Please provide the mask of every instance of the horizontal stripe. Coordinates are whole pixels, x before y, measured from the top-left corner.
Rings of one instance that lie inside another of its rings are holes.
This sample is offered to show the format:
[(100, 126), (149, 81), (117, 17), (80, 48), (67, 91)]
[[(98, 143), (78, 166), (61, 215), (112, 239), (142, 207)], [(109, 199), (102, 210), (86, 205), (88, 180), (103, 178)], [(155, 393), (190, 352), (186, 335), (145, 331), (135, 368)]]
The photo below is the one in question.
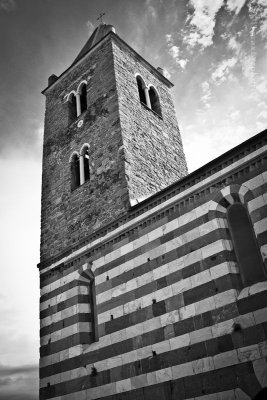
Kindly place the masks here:
[[(167, 262), (164, 268), (168, 268), (169, 274), (171, 274), (178, 270), (183, 274), (183, 270), (191, 265), (194, 266), (194, 269), (189, 276), (196, 272), (196, 263), (201, 263), (201, 269), (203, 268), (202, 264), (205, 266), (208, 262), (207, 258), (212, 257), (216, 257), (216, 259), (220, 259), (220, 253), (228, 249), (232, 249), (231, 242), (224, 240), (218, 240), (217, 242), (213, 242), (195, 251), (192, 251), (188, 254), (177, 259), (177, 252), (173, 251), (168, 257), (164, 255), (164, 260), (162, 260), (163, 257), (161, 256), (155, 259), (157, 263), (163, 263)], [(153, 268), (155, 272), (150, 272), (156, 277), (158, 272), (161, 275), (160, 271), (155, 268), (154, 264), (147, 263), (144, 265), (144, 269)], [(143, 279), (137, 277), (139, 284), (143, 284)], [(183, 276), (183, 278), (186, 278), (186, 273), (188, 273), (188, 269)], [(151, 281), (152, 276), (147, 278)], [(214, 263), (217, 264), (217, 261)]]
[[(240, 279), (236, 279), (235, 280), (236, 276), (232, 274), (227, 276), (223, 276), (213, 281), (200, 285), (193, 289), (184, 292), (184, 303), (185, 307), (189, 306), (196, 301), (200, 301), (216, 293), (220, 293), (232, 289), (236, 289), (240, 287)], [(61, 340), (54, 343), (53, 342), (54, 346), (48, 345), (42, 346), (40, 349), (43, 355), (51, 354), (53, 352), (68, 348), (68, 338), (66, 338)], [(156, 316), (162, 314), (166, 312), (166, 306), (164, 300), (162, 300), (157, 303), (152, 305), (152, 315)], [(143, 316), (146, 320), (149, 314), (145, 308), (144, 307), (145, 314), (144, 312)], [(119, 326), (123, 327), (124, 320), (119, 320)], [(184, 287), (181, 285), (177, 291), (179, 292)], [(115, 322), (113, 319), (110, 323), (114, 326)], [(168, 296), (169, 293), (163, 293), (164, 297)], [(124, 319), (126, 323), (128, 321)], [(57, 349), (56, 344), (59, 348)], [(117, 324), (118, 327), (118, 321)]]
[[(162, 374), (151, 373), (150, 375), (142, 375), (130, 378), (130, 390), (128, 386), (121, 385), (114, 383), (100, 387), (94, 389), (94, 393), (84, 385), (83, 390), (70, 394), (58, 397), (53, 397), (54, 400), (73, 400), (75, 395), (75, 400), (93, 399), (94, 394), (94, 399), (117, 400), (125, 399), (130, 400), (160, 400), (164, 399), (209, 400), (225, 400), (242, 399), (244, 395), (240, 387), (244, 385), (244, 381), (253, 378), (255, 383), (255, 377), (253, 367), (251, 362), (244, 362), (239, 364), (210, 371), (199, 373), (185, 377), (170, 380), (168, 374), (164, 374), (164, 369)], [(258, 393), (261, 389), (258, 384)], [(235, 397), (232, 398), (233, 393)]]
[(48, 335), (44, 336), (40, 338), (40, 344), (41, 348), (46, 345), (54, 342), (58, 342), (60, 340), (65, 339), (77, 333), (84, 332), (93, 332), (92, 325), (89, 321), (85, 321), (87, 322), (80, 322), (61, 329), (53, 332)]
[(79, 282), (76, 281), (76, 285), (73, 287), (69, 288), (64, 285), (65, 289), (65, 290), (61, 292), (61, 291), (54, 296), (40, 303), (40, 312), (50, 307), (54, 306), (63, 301), (65, 301), (79, 294), (80, 295), (88, 295), (88, 285), (85, 284), (83, 285)]
[[(198, 271), (202, 271), (203, 274), (205, 270), (211, 269), (213, 280), (227, 273), (227, 272), (236, 272), (234, 265), (234, 263), (230, 261), (233, 260), (233, 253), (227, 251), (223, 251), (216, 254), (216, 256), (209, 257), (196, 263), (191, 264), (181, 270), (178, 269), (179, 263), (175, 263), (173, 262), (168, 264), (170, 276), (166, 279), (168, 283), (173, 282), (176, 280), (187, 279), (185, 278), (196, 274)], [(40, 333), (42, 337), (44, 331), (46, 335), (50, 332), (50, 328), (55, 331), (54, 327), (56, 324), (55, 323), (42, 328)], [(66, 322), (68, 325), (72, 325), (69, 322), (70, 318), (68, 318)], [(58, 330), (62, 326), (57, 322)], [(172, 270), (177, 271), (172, 274)], [(66, 320), (63, 320), (64, 325)], [(183, 295), (181, 293), (180, 297)]]
[[(98, 314), (98, 321), (99, 325), (110, 321), (112, 314), (114, 319), (117, 319), (125, 315), (127, 316), (131, 313), (149, 306), (155, 298), (156, 303), (169, 298), (191, 288), (194, 289), (198, 286), (196, 282), (194, 282), (193, 276), (187, 279), (188, 280), (183, 280), (167, 286), (152, 293), (150, 293), (137, 299), (126, 303), (122, 305), (116, 306), (116, 303), (111, 302), (111, 307), (115, 305), (115, 307), (111, 308), (107, 311), (100, 314)], [(221, 251), (229, 246), (229, 241), (218, 241), (213, 244), (214, 255), (217, 251)], [(200, 250), (199, 253), (204, 255), (203, 251)], [(214, 291), (215, 289), (214, 285), (213, 283)], [(184, 285), (188, 285), (187, 287)]]
[[(99, 372), (125, 365), (129, 361), (141, 360), (152, 355), (152, 351), (156, 351), (157, 355), (173, 350), (185, 348), (179, 356), (176, 352), (175, 358), (181, 360), (181, 355), (189, 361), (190, 356), (188, 347), (200, 342), (228, 335), (222, 342), (209, 342), (206, 346), (207, 355), (212, 355), (210, 351), (217, 351), (222, 352), (226, 345), (228, 345), (232, 340), (230, 335), (233, 333), (234, 324), (238, 322), (242, 326), (243, 344), (248, 345), (254, 344), (250, 339), (261, 341), (265, 339), (264, 330), (261, 325), (257, 325), (251, 312), (240, 317), (230, 319), (211, 326), (207, 326), (201, 329), (191, 331), (182, 335), (173, 337), (162, 342), (152, 343), (148, 346), (135, 350), (108, 358), (107, 357), (102, 361), (95, 361), (90, 358), (86, 361), (83, 356), (83, 364), (87, 365), (89, 360), (90, 365), (95, 367)], [(87, 372), (84, 367), (74, 369), (51, 376), (41, 379), (41, 387), (46, 386), (47, 382), (54, 384), (68, 380), (71, 374), (72, 379), (82, 376), (86, 376)], [(267, 307), (260, 310), (262, 315), (265, 315), (261, 322), (267, 322)], [(232, 348), (238, 347), (238, 342), (231, 343)], [(252, 330), (243, 328), (253, 328), (253, 336), (247, 334)], [(195, 353), (191, 348), (191, 355)], [(134, 366), (130, 369), (134, 370)], [(217, 348), (214, 344), (217, 343)]]
[(40, 337), (47, 335), (49, 335), (56, 331), (58, 331), (66, 327), (73, 325), (77, 323), (87, 322), (91, 322), (92, 317), (91, 313), (82, 313), (78, 314), (75, 314), (70, 317), (66, 318), (65, 318), (57, 322), (51, 324), (40, 329)]
[[(64, 286), (61, 291), (59, 286), (58, 288), (54, 289), (49, 295), (49, 297), (53, 297), (56, 294), (56, 295), (63, 291), (64, 291)], [(162, 227), (160, 228), (162, 229), (161, 231), (159, 227), (158, 229), (159, 233), (158, 231), (157, 235), (161, 235), (165, 232), (164, 229), (166, 228)], [(107, 286), (111, 286), (111, 283), (112, 279), (110, 279), (109, 282), (103, 282), (104, 287), (103, 289), (105, 288), (105, 284)], [(186, 213), (187, 219), (188, 219), (192, 218), (192, 214), (191, 217), (189, 212), (187, 215)], [(100, 289), (100, 285), (97, 285), (96, 290), (98, 293)], [(120, 269), (118, 272), (119, 273), (118, 280), (120, 279), (121, 271)], [(41, 295), (41, 302), (44, 297), (45, 299), (47, 295), (43, 295), (42, 297)], [(144, 236), (137, 240), (141, 240), (143, 241), (145, 240)], [(72, 274), (69, 278), (69, 280), (73, 278), (73, 276)], [(207, 210), (208, 209), (203, 209), (203, 212), (206, 212)], [(106, 276), (105, 276), (101, 279), (104, 280), (106, 279)], [(198, 214), (197, 210), (196, 209), (196, 214)], [(260, 206), (263, 203), (259, 203)], [(168, 233), (168, 229), (166, 227), (167, 231)], [(255, 206), (254, 204), (254, 208), (255, 210)], [(113, 273), (114, 275), (114, 270)], [(53, 293), (54, 292), (55, 292), (57, 293)], [(98, 276), (97, 278), (99, 278)], [(50, 289), (52, 289), (51, 287)], [(263, 196), (262, 197), (263, 199)], [(201, 207), (200, 208), (201, 210)], [(165, 235), (166, 237), (166, 234)]]
[(79, 332), (67, 337), (67, 338), (54, 342), (48, 343), (50, 344), (46, 345), (40, 347), (40, 357), (43, 357), (72, 347), (77, 345), (88, 344), (92, 343), (93, 341), (93, 332), (89, 332), (85, 331), (87, 332)]
[(60, 311), (48, 316), (49, 317), (43, 318), (40, 322), (40, 327), (42, 328), (53, 323), (56, 323), (66, 318), (73, 316), (74, 314), (83, 313), (87, 314), (90, 313), (90, 305), (87, 300), (87, 304), (83, 303), (74, 305), (68, 308), (66, 308), (61, 311)]
[[(135, 272), (136, 267), (143, 265), (147, 271), (151, 267), (149, 263), (156, 259), (160, 258), (162, 266), (163, 267), (153, 268), (153, 272), (149, 270), (149, 279), (151, 279), (155, 271), (156, 276), (165, 276), (167, 273), (165, 264), (167, 263), (162, 260), (164, 254), (164, 259), (173, 260), (183, 257), (194, 249), (203, 247), (203, 244), (207, 245), (215, 241), (216, 239), (229, 238), (228, 231), (227, 233), (223, 232), (224, 224), (224, 220), (213, 220), (206, 224), (202, 225), (182, 236), (176, 237), (169, 241), (159, 246), (153, 251), (142, 254), (142, 259), (145, 258), (145, 263), (138, 264), (138, 260), (134, 259), (133, 269), (129, 266), (120, 265), (118, 271), (122, 280), (124, 278), (123, 273), (126, 271), (132, 270), (133, 272), (132, 279), (128, 280), (117, 286), (113, 286), (112, 289), (100, 293), (97, 287), (96, 294), (97, 304), (99, 304), (109, 300), (115, 297), (122, 291), (127, 292), (132, 288), (137, 280)], [(140, 285), (143, 281), (147, 282), (145, 275), (140, 276)], [(165, 274), (162, 275), (160, 271), (165, 269)]]
[[(261, 282), (250, 287), (243, 289), (238, 296), (239, 300), (236, 301), (237, 297), (236, 291), (230, 290), (229, 291), (198, 302), (188, 307), (180, 307), (179, 314), (176, 310), (179, 305), (174, 303), (172, 312), (169, 307), (168, 312), (140, 323), (136, 323), (135, 326), (120, 330), (100, 338), (98, 342), (92, 343), (86, 351), (89, 355), (90, 359), (95, 362), (100, 359), (102, 353), (104, 358), (123, 353), (123, 348), (129, 348), (126, 341), (136, 338), (141, 335), (146, 335), (153, 331), (167, 326), (170, 322), (175, 325), (175, 335), (185, 334), (195, 327), (200, 326), (194, 323), (194, 316), (198, 322), (200, 316), (204, 313), (211, 313), (213, 322), (217, 323), (223, 321), (226, 316), (236, 316), (235, 313), (242, 315), (252, 311), (255, 316), (255, 320), (262, 322), (260, 314), (256, 309), (266, 307), (266, 300), (267, 282)], [(64, 370), (80, 365), (80, 358), (75, 357), (76, 354), (80, 354), (80, 349), (70, 348), (67, 355), (68, 359), (62, 363), (57, 364)], [(51, 364), (51, 356), (40, 359), (40, 364), (41, 370)], [(66, 359), (66, 354), (57, 353), (53, 356), (61, 360), (63, 355)], [(109, 351), (110, 350), (117, 348), (118, 353)], [(206, 314), (203, 318), (210, 319)], [(120, 343), (121, 347), (115, 345)], [(124, 343), (125, 347), (121, 345)], [(163, 336), (159, 335), (159, 338)], [(56, 367), (56, 364), (52, 367)]]
[(87, 289), (87, 293), (83, 295), (79, 294), (67, 299), (68, 300), (61, 301), (54, 305), (45, 309), (40, 312), (40, 319), (46, 318), (48, 316), (57, 313), (77, 304), (85, 303), (85, 304), (89, 303), (89, 299), (88, 288), (84, 288)]
[[(237, 349), (228, 350), (217, 353), (207, 357), (204, 357), (206, 349), (204, 343), (200, 344), (203, 348), (194, 354), (193, 361), (178, 363), (174, 353), (174, 357), (171, 359), (169, 358), (166, 366), (156, 361), (157, 357), (150, 357), (150, 360), (147, 360), (147, 367), (144, 374), (141, 365), (138, 371), (138, 361), (135, 370), (135, 376), (141, 376), (146, 375), (147, 383), (149, 383), (148, 377), (156, 373), (159, 377), (159, 381), (177, 379), (230, 366), (247, 362), (252, 359), (256, 360), (267, 356), (267, 342), (263, 341), (257, 344), (247, 346), (243, 346)], [(74, 393), (80, 390), (84, 384), (90, 387), (88, 393), (90, 399), (95, 399), (95, 393), (103, 397), (101, 390), (105, 391), (105, 386), (115, 382), (116, 392), (131, 390), (132, 388), (130, 379), (131, 375), (127, 376), (130, 372), (126, 368), (124, 364), (124, 371), (127, 371), (123, 380), (117, 380), (118, 376), (111, 377), (111, 370), (101, 381), (101, 372), (95, 377), (90, 377), (87, 372), (85, 376), (66, 382), (54, 385), (56, 392), (60, 395)], [(40, 390), (41, 398), (50, 398), (50, 393), (51, 388), (43, 388)], [(109, 383), (105, 383), (109, 378), (113, 381)], [(128, 382), (125, 386), (121, 382)], [(216, 339), (212, 341), (216, 342)]]
[[(199, 188), (205, 186), (205, 184), (210, 184), (210, 183), (223, 175), (228, 172), (233, 172), (233, 169), (249, 161), (258, 156), (266, 151), (267, 146), (264, 146), (260, 149), (258, 149), (254, 152), (246, 156), (242, 159), (237, 161), (230, 166), (227, 167), (209, 177), (167, 200), (163, 203), (145, 212), (128, 222), (120, 226), (102, 237), (97, 239), (89, 244), (86, 245), (75, 251), (71, 254), (63, 258), (59, 261), (54, 263), (48, 267), (44, 268), (40, 273), (42, 274), (52, 269), (63, 262), (67, 262), (76, 257), (90, 248), (111, 237), (117, 234), (135, 224), (141, 220), (156, 212), (161, 210), (162, 208), (170, 205)], [(263, 173), (250, 180), (245, 182), (245, 184), (248, 188), (252, 190), (264, 184)]]
[[(200, 218), (207, 213), (212, 203), (211, 201), (206, 203), (187, 213), (177, 217), (164, 225), (164, 227), (161, 226), (142, 236), (141, 237), (130, 242), (116, 250), (106, 254), (104, 257), (101, 257), (93, 262), (95, 270), (95, 275), (99, 275), (98, 269), (106, 265), (111, 269), (112, 263), (119, 264), (125, 261), (125, 257), (133, 258), (142, 253), (140, 249), (149, 242), (154, 242), (155, 246), (157, 244), (156, 240), (161, 238), (164, 233), (167, 234), (179, 228), (182, 229), (183, 225), (188, 225), (188, 230), (192, 229), (192, 224), (196, 218)], [(41, 286), (41, 293), (42, 295), (48, 291), (55, 290), (58, 286), (57, 281), (62, 280), (63, 279), (56, 279), (47, 285)], [(103, 278), (98, 277), (97, 285), (98, 284), (106, 280), (106, 276), (101, 277)], [(127, 255), (131, 253), (131, 256)], [(120, 256), (123, 254), (124, 257)], [(100, 265), (98, 266), (99, 261)]]

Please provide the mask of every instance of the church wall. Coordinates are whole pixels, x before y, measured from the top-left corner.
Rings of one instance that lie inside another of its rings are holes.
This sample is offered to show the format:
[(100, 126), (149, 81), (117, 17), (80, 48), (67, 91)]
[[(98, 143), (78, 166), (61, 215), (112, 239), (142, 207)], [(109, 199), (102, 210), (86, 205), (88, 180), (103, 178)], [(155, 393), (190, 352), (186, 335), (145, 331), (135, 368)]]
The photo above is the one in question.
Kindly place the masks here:
[[(267, 327), (266, 280), (247, 287), (243, 286), (224, 210), (226, 203), (238, 199), (247, 205), (266, 269), (267, 241), (267, 207), (266, 136), (264, 132), (245, 144), (186, 178), (130, 210), (136, 216), (119, 224), (102, 237), (94, 238), (81, 248), (51, 265), (41, 269), (41, 295), (40, 312), (41, 320), (40, 399), (142, 399), (146, 400), (193, 399), (252, 399), (266, 383)], [(86, 270), (92, 270), (95, 276), (97, 322), (99, 338), (94, 344), (90, 335), (92, 318), (88, 295), (88, 281), (83, 277)]]

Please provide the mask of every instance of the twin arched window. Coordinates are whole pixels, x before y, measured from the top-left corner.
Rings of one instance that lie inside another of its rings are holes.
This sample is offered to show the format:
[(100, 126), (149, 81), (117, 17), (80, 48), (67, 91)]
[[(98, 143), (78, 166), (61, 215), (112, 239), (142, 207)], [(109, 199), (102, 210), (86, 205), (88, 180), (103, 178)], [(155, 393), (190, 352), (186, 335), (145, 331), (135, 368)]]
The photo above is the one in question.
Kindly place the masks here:
[(227, 218), (234, 249), (239, 265), (241, 278), (244, 285), (247, 286), (257, 282), (264, 278), (264, 271), (262, 258), (260, 252), (251, 221), (245, 206), (240, 203), (234, 203), (227, 208)]
[(143, 79), (139, 74), (136, 78), (139, 96), (140, 102), (144, 104), (149, 108), (160, 116), (162, 116), (160, 103), (159, 98), (159, 96), (156, 90), (153, 86), (149, 85), (149, 87), (146, 85)]
[(70, 159), (70, 163), (71, 183), (71, 190), (73, 190), (84, 183), (88, 180), (90, 180), (90, 173), (89, 152), (89, 145), (84, 145), (81, 150), (79, 155), (77, 151), (73, 153)]
[(75, 92), (71, 92), (68, 96), (68, 105), (69, 119), (69, 123), (73, 122), (77, 117), (87, 109), (87, 91), (86, 86), (87, 82), (86, 81), (82, 81), (78, 87), (77, 91)]

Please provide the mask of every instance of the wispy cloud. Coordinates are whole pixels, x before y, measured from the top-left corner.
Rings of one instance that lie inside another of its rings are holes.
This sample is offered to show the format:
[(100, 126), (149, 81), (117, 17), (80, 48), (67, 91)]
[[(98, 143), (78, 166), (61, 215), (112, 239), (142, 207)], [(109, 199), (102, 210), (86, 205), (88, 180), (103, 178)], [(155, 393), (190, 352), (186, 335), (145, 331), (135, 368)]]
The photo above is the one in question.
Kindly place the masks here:
[(177, 65), (178, 65), (183, 69), (184, 69), (188, 61), (188, 59), (181, 57), (180, 52), (180, 47), (174, 45), (174, 42), (171, 34), (167, 34), (166, 37), (167, 44), (168, 48), (168, 52), (171, 57), (173, 58)]
[(189, 32), (185, 32), (184, 41), (188, 47), (194, 48), (196, 45), (200, 45), (202, 48), (206, 48), (212, 44), (212, 40), (214, 33), (216, 15), (222, 6), (223, 4), (223, 0), (190, 0), (190, 5), (194, 10), (192, 14), (188, 19), (189, 23)]
[(211, 90), (209, 82), (205, 81), (202, 84), (202, 88), (203, 94), (201, 98), (201, 100), (206, 108), (210, 108), (211, 92)]
[(242, 8), (245, 4), (247, 0), (227, 0), (227, 8), (231, 11), (235, 12), (235, 14), (238, 14)]
[(11, 366), (0, 365), (0, 400), (38, 400), (38, 365), (33, 365)]
[(223, 60), (224, 61), (220, 62), (211, 76), (212, 81), (217, 85), (218, 85), (230, 78), (231, 79), (233, 79), (233, 76), (231, 72), (233, 68), (236, 64), (237, 62), (237, 58), (233, 57), (232, 58)]
[(11, 12), (12, 11), (16, 8), (16, 4), (15, 0), (0, 0), (0, 11), (2, 10), (7, 12)]

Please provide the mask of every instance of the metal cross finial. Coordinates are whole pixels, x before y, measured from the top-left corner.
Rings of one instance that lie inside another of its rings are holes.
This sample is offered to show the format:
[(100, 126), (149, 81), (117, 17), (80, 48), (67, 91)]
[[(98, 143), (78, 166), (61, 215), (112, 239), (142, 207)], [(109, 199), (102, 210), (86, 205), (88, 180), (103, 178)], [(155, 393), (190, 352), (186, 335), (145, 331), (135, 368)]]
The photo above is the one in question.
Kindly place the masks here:
[(104, 17), (105, 13), (100, 13), (99, 18), (98, 16), (97, 20), (101, 20), (101, 23), (103, 23), (103, 15)]

